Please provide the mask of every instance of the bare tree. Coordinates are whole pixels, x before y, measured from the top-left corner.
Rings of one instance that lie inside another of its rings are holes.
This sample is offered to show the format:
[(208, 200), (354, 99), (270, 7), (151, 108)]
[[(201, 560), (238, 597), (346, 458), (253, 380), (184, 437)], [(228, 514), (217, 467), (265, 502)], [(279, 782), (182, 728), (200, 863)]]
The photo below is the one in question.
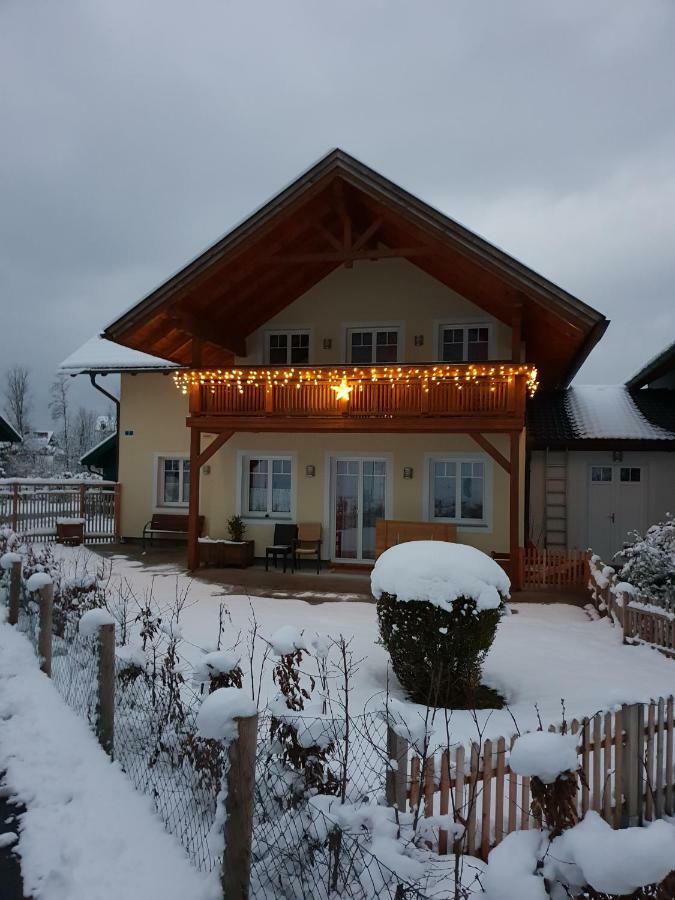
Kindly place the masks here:
[(71, 422), (69, 392), (70, 386), (67, 376), (63, 373), (58, 373), (51, 385), (49, 407), (53, 422), (60, 425), (60, 435), (65, 456), (65, 464), (68, 469), (71, 463)]
[(30, 373), (28, 369), (19, 365), (13, 365), (7, 370), (3, 392), (5, 400), (5, 410), (16, 430), (23, 436), (29, 429), (28, 419), (31, 407)]
[(95, 412), (80, 406), (75, 417), (73, 432), (75, 447), (78, 459), (96, 444), (98, 437), (96, 431), (97, 416)]

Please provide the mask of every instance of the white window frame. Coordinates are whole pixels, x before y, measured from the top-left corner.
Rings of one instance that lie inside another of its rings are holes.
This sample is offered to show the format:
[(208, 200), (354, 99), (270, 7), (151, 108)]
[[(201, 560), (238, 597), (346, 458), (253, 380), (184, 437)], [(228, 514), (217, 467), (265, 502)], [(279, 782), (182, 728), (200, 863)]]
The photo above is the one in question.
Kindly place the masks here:
[[(400, 364), (405, 359), (405, 335), (404, 322), (368, 322), (364, 323), (358, 322), (351, 322), (343, 325), (343, 359), (345, 365), (356, 365), (371, 366)], [(354, 364), (351, 361), (351, 336), (353, 332), (372, 332), (373, 334), (378, 331), (395, 331), (397, 335), (397, 357), (395, 361), (390, 363), (379, 363), (375, 362)]]
[(187, 509), (189, 506), (189, 480), (188, 483), (188, 501), (167, 502), (164, 498), (164, 464), (166, 460), (178, 460), (181, 464), (179, 470), (179, 496), (183, 496), (184, 478), (184, 468), (182, 462), (191, 460), (189, 454), (183, 453), (167, 453), (159, 453), (155, 455), (154, 474), (154, 506), (155, 510), (160, 511), (171, 509)]
[[(310, 328), (306, 327), (294, 327), (288, 328), (269, 329), (265, 330), (263, 337), (264, 342), (263, 353), (263, 357), (265, 365), (271, 365), (287, 367), (292, 366), (310, 365), (313, 361), (313, 347), (312, 332)], [(299, 364), (290, 362), (289, 357), (291, 349), (291, 340), (294, 335), (308, 335), (308, 362), (305, 364)], [(273, 336), (279, 336), (284, 335), (288, 337), (287, 355), (287, 359), (286, 363), (280, 364), (274, 364), (270, 363), (270, 338)]]
[[(437, 361), (443, 362), (443, 332), (447, 329), (459, 329), (463, 330), (463, 342), (462, 359), (456, 363), (477, 362), (481, 361), (468, 361), (468, 332), (470, 328), (487, 328), (488, 332), (488, 350), (487, 361), (495, 359), (495, 332), (493, 323), (486, 321), (475, 321), (443, 321), (437, 323), (436, 345)], [(446, 361), (451, 365), (453, 361)]]
[[(477, 453), (457, 453), (441, 451), (425, 454), (424, 477), (423, 488), (424, 492), (423, 507), (425, 521), (451, 523), (457, 525), (460, 530), (480, 531), (486, 533), (491, 533), (493, 529), (493, 467), (491, 458), (485, 454)], [(461, 463), (483, 463), (483, 482), (484, 486), (483, 505), (483, 519), (466, 519), (458, 515), (454, 517), (435, 517), (434, 512), (434, 498), (432, 494), (434, 487), (434, 479), (432, 469), (436, 462), (448, 462), (455, 463), (457, 467), (456, 504), (457, 511), (461, 511)]]
[[(296, 518), (297, 466), (297, 454), (292, 452), (277, 451), (273, 452), (251, 450), (249, 451), (238, 451), (237, 458), (237, 513), (248, 523), (272, 522), (293, 522)], [(290, 511), (287, 513), (273, 513), (270, 508), (271, 482), (271, 470), (268, 469), (268, 512), (262, 512), (250, 511), (248, 506), (249, 468), (250, 460), (267, 460), (270, 464), (275, 460), (283, 459), (291, 462)]]

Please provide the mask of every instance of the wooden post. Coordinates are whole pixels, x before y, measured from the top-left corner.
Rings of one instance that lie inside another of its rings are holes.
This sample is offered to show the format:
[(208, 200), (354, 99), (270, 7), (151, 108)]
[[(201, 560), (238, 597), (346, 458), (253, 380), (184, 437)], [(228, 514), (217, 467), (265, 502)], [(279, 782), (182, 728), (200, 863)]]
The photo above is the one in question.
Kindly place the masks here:
[(224, 851), (221, 874), (223, 900), (247, 900), (249, 895), (256, 755), (258, 714), (250, 717), (237, 719), (238, 736), (229, 746), (228, 754), (229, 764), (226, 789), (227, 793), (225, 802), (226, 816), (224, 831)]
[(115, 648), (115, 627), (114, 623), (99, 626), (98, 650), (99, 654), (98, 679), (98, 713), (96, 729), (98, 739), (105, 752), (112, 757), (114, 748)]
[(116, 483), (114, 487), (114, 538), (115, 542), (120, 542), (121, 538), (121, 498), (122, 486), (120, 483)]
[(79, 486), (79, 514), (80, 518), (85, 519), (86, 517), (86, 486), (83, 482)]
[(523, 318), (522, 311), (522, 304), (518, 304), (514, 310), (512, 321), (512, 348), (511, 357), (513, 362), (518, 363), (522, 362), (522, 322)]
[(39, 617), (38, 650), (41, 670), (51, 678), (52, 650), (52, 630), (54, 585), (51, 583), (39, 589)]
[(9, 598), (8, 621), (10, 625), (15, 625), (18, 623), (20, 602), (21, 580), (21, 569), (22, 565), (20, 561), (14, 561), (11, 565), (10, 575)]
[(387, 750), (388, 762), (386, 774), (386, 804), (390, 807), (396, 807), (401, 813), (406, 811), (407, 792), (408, 740), (400, 735), (388, 723), (387, 732)]
[(622, 720), (624, 733), (622, 778), (623, 810), (621, 821), (622, 827), (641, 826), (643, 819), (644, 784), (644, 708), (642, 704), (634, 704), (629, 706), (622, 706)]
[(201, 441), (201, 433), (198, 429), (193, 427), (190, 431), (190, 472), (189, 495), (188, 524), (188, 543), (187, 566), (189, 570), (194, 571), (199, 567), (199, 504), (200, 470), (199, 460)]
[(12, 500), (12, 504), (11, 525), (12, 531), (17, 532), (18, 530), (18, 515), (19, 493), (18, 483), (16, 481), (13, 485)]
[(511, 563), (511, 580), (513, 589), (517, 591), (522, 589), (522, 563), (519, 544), (520, 532), (520, 446), (521, 432), (511, 432), (510, 437), (510, 495), (509, 518), (509, 552)]

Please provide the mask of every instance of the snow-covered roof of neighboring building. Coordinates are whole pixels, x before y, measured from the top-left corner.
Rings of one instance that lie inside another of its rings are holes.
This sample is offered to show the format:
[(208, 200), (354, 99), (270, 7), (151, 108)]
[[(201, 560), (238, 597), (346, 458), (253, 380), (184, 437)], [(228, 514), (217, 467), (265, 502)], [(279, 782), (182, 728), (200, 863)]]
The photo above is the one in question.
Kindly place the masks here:
[(173, 362), (122, 346), (109, 340), (97, 336), (90, 339), (63, 361), (60, 366), (60, 370), (75, 374), (102, 372), (145, 371), (174, 369), (179, 367)]
[(0, 416), (0, 443), (14, 443), (22, 441), (22, 437), (19, 433), (7, 420)]
[(626, 382), (626, 386), (631, 389), (641, 388), (675, 369), (675, 341), (651, 359)]
[(623, 385), (607, 386), (592, 386), (582, 385), (559, 391), (538, 393), (528, 406), (528, 438), (531, 445), (542, 447), (567, 446), (590, 441), (612, 441), (614, 446), (634, 442), (652, 442), (658, 444), (675, 441), (675, 391), (663, 389), (631, 391)]

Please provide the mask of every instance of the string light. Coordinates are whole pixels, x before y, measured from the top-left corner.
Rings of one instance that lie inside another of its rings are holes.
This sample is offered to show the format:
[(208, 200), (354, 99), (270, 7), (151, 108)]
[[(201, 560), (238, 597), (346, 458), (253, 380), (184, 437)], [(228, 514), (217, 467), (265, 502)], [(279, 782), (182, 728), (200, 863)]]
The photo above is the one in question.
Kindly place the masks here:
[(525, 377), (529, 395), (533, 396), (538, 386), (536, 367), (525, 364), (497, 363), (482, 364), (443, 364), (416, 366), (333, 367), (251, 368), (185, 370), (174, 372), (173, 377), (177, 388), (187, 395), (191, 386), (199, 386), (214, 392), (219, 385), (231, 388), (242, 394), (246, 388), (264, 388), (271, 391), (274, 387), (292, 387), (299, 390), (304, 386), (328, 385), (340, 400), (348, 400), (355, 386), (362, 392), (364, 384), (371, 383), (410, 385), (420, 384), (425, 394), (442, 385), (450, 386), (458, 390), (471, 383), (487, 383), (493, 391), (498, 384), (511, 384), (516, 376)]

